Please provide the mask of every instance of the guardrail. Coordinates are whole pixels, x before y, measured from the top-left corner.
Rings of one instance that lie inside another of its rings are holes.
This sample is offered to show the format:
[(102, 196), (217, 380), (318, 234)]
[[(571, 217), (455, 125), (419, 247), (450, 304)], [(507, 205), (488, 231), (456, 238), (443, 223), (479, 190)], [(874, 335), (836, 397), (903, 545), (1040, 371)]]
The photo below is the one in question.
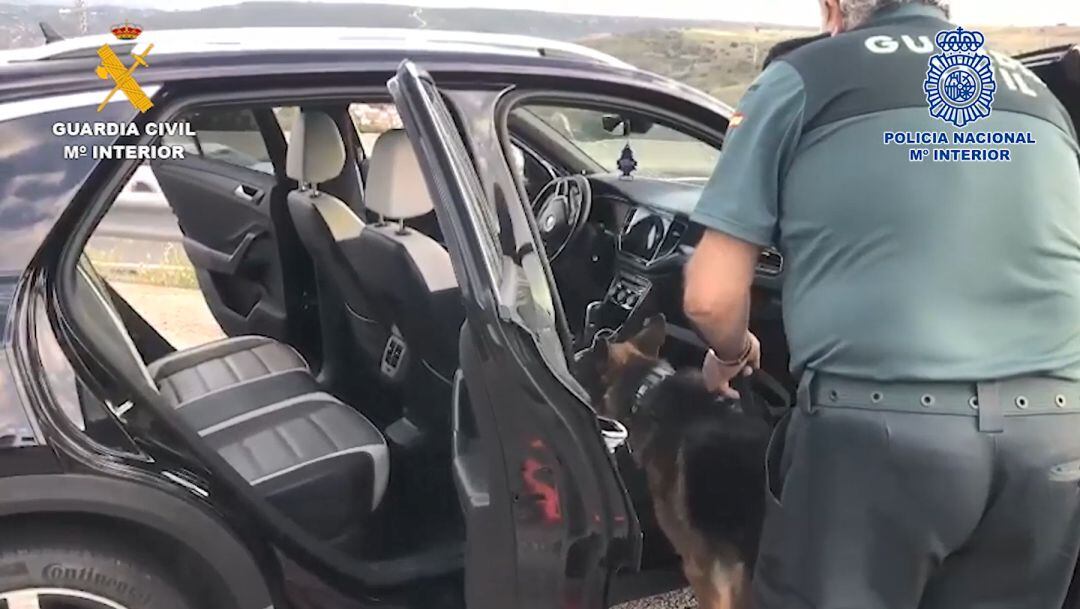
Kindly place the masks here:
[(146, 241), (181, 243), (183, 236), (174, 213), (162, 195), (154, 193), (122, 193), (117, 199), (95, 231), (95, 236)]

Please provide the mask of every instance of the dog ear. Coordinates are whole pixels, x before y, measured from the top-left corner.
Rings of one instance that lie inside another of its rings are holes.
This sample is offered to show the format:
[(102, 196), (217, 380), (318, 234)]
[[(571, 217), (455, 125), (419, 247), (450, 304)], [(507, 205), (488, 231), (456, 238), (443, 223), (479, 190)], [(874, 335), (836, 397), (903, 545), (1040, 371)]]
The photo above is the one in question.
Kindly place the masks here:
[(574, 366), (575, 374), (582, 382), (590, 380), (594, 377), (600, 377), (605, 373), (609, 363), (610, 356), (610, 337), (599, 333), (593, 337), (591, 345), (578, 353), (575, 359)]
[(645, 321), (641, 330), (629, 341), (640, 351), (644, 354), (653, 357), (658, 357), (661, 349), (666, 339), (666, 320), (663, 313), (649, 318)]

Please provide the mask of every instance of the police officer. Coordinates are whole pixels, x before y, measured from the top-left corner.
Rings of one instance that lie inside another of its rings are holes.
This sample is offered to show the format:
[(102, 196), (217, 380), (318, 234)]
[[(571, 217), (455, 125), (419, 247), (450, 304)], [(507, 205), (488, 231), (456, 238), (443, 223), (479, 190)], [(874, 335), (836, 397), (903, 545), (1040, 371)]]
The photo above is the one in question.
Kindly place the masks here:
[[(957, 126), (931, 115), (928, 89), (946, 93), (955, 107), (992, 84), (955, 75), (948, 91), (927, 74), (939, 32), (957, 29), (947, 21), (947, 0), (822, 0), (821, 7), (828, 38), (801, 47), (773, 62), (748, 90), (729, 127), (724, 152), (692, 218), (708, 228), (686, 270), (685, 308), (712, 346), (703, 370), (715, 390), (730, 392), (729, 381), (758, 360), (758, 341), (748, 332), (749, 292), (761, 248), (776, 244), (784, 255), (783, 310), (793, 372), (800, 376), (798, 406), (776, 430), (768, 452), (768, 507), (754, 585), (758, 609), (873, 609), (1060, 608), (1080, 545), (1080, 161), (1074, 127), (1054, 95), (1031, 73), (1004, 56), (991, 54), (996, 90), (990, 114)], [(912, 147), (884, 143), (886, 133), (1026, 133), (1037, 143), (1009, 145), (1009, 162), (913, 160)], [(954, 122), (963, 122), (937, 105), (935, 112)]]

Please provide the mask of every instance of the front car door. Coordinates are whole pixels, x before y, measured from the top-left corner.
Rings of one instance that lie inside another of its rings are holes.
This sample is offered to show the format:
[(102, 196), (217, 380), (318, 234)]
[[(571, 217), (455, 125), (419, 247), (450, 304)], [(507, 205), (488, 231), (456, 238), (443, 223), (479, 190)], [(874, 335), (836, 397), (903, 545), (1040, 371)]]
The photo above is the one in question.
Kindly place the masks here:
[(1024, 66), (1034, 72), (1060, 100), (1066, 108), (1075, 125), (1080, 125), (1080, 45), (1050, 48), (1026, 53), (1016, 57)]
[(574, 383), (567, 367), (564, 331), (560, 331), (547, 269), (527, 216), (515, 190), (483, 187), (472, 163), (507, 165), (504, 156), (484, 147), (467, 148), (441, 95), (431, 78), (411, 62), (404, 62), (389, 87), (426, 172), (433, 199), (447, 210), (439, 216), (466, 304), (467, 318), (460, 338), (460, 366), (454, 392), (454, 475), (467, 525), (466, 598), (469, 609), (517, 607), (603, 607), (610, 573), (619, 567), (636, 566), (640, 551), (640, 530), (584, 392)]
[[(1074, 45), (1034, 51), (1020, 55), (1015, 58), (1026, 68), (1034, 72), (1061, 101), (1071, 117), (1076, 130), (1080, 133), (1080, 46)], [(1080, 607), (1080, 563), (1074, 571), (1074, 575), (1064, 607), (1069, 608)]]

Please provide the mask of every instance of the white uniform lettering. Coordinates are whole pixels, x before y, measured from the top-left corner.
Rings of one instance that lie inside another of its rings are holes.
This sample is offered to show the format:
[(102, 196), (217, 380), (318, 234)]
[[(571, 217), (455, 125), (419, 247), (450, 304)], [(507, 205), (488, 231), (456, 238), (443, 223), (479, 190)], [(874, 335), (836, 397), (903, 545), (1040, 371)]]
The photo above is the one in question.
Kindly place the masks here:
[(931, 54), (935, 51), (935, 46), (928, 36), (922, 35), (918, 37), (918, 41), (914, 40), (911, 36), (903, 35), (901, 38), (906, 46), (913, 52), (920, 54)]
[(865, 45), (870, 52), (877, 54), (888, 54), (895, 53), (899, 48), (899, 43), (889, 36), (880, 35), (866, 38)]

